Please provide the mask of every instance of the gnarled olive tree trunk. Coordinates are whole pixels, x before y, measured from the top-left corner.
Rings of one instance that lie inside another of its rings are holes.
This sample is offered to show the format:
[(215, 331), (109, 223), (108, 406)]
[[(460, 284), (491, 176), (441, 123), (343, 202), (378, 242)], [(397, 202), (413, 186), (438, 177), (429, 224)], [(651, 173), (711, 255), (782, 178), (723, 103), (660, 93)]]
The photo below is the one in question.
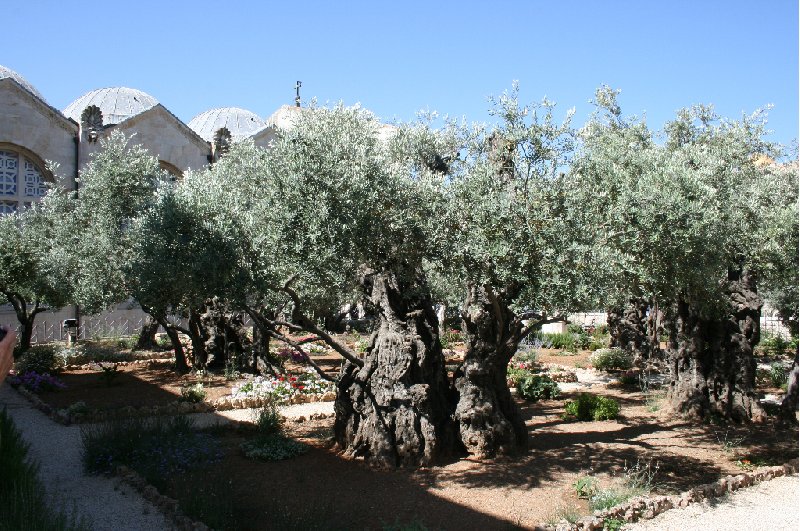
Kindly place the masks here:
[(759, 419), (763, 414), (754, 392), (756, 366), (752, 347), (758, 342), (760, 312), (762, 301), (756, 292), (755, 280), (752, 275), (745, 273), (737, 279), (735, 274), (728, 286), (730, 305), (727, 317), (720, 319), (704, 319), (687, 301), (679, 301), (674, 310), (675, 343), (677, 347), (669, 351), (669, 362), (671, 377), (668, 398), (674, 408), (678, 411), (701, 417), (714, 413), (733, 420), (741, 421)]
[(632, 355), (635, 366), (643, 366), (652, 351), (648, 336), (647, 320), (648, 300), (641, 298), (633, 298), (623, 308), (612, 308), (607, 311), (607, 320), (611, 341), (611, 346), (621, 348)]
[(480, 286), (471, 286), (464, 304), (462, 316), (462, 329), (467, 347), (464, 361), (455, 374), (455, 384), (459, 397), (455, 413), (461, 442), (469, 453), (482, 458), (513, 454), (527, 447), (527, 430), (519, 409), (513, 399), (507, 384), (507, 366), (516, 351), (521, 338), (522, 324), (508, 307), (504, 300), (491, 290)]
[(199, 315), (199, 319), (203, 334), (207, 369), (220, 370), (224, 369), (227, 363), (234, 362), (238, 365), (246, 364), (245, 355), (250, 349), (251, 341), (247, 335), (243, 319), (240, 313), (232, 311), (227, 303), (218, 297), (214, 297), (205, 301), (203, 313)]
[(371, 464), (385, 467), (430, 465), (452, 451), (454, 442), (450, 393), (438, 332), (438, 326), (424, 278), (419, 273), (405, 279), (391, 272), (367, 270), (362, 273), (362, 284), (368, 297), (378, 314), (378, 323), (365, 354), (363, 368), (347, 361), (342, 370), (335, 404), (336, 418), (334, 427), (336, 440), (347, 455), (364, 458)]
[(148, 315), (143, 321), (142, 327), (139, 334), (135, 348), (138, 350), (155, 350), (158, 346), (155, 337), (156, 334), (160, 325), (153, 317)]
[(798, 357), (797, 352), (789, 377), (786, 395), (782, 401), (781, 406), (784, 416), (797, 420), (796, 413), (797, 415), (799, 404), (798, 405), (799, 396), (798, 389), (800, 373), (799, 372)]

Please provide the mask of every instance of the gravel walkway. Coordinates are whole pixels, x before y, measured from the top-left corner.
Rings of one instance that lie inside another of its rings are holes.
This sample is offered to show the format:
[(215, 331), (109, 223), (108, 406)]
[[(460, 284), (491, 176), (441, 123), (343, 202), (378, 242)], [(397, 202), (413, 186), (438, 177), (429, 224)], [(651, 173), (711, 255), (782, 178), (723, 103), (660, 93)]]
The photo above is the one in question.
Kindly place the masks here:
[(55, 506), (63, 506), (65, 510), (72, 511), (88, 520), (96, 531), (147, 531), (168, 530), (172, 528), (157, 509), (129, 487), (115, 479), (98, 476), (88, 476), (83, 473), (81, 459), (80, 427), (76, 426), (66, 427), (56, 423), (30, 405), (26, 399), (5, 384), (0, 386), (0, 408), (6, 407), (16, 426), (30, 446), (29, 456), (40, 464), (40, 476), (49, 493), (53, 497)]
[(714, 531), (733, 531), (737, 530), (750, 531), (796, 531), (800, 526), (800, 510), (797, 505), (800, 498), (800, 480), (796, 474), (788, 477), (781, 477), (735, 492), (724, 497), (691, 505), (684, 509), (669, 510), (653, 519), (626, 526), (624, 529), (634, 531), (686, 531), (691, 530)]

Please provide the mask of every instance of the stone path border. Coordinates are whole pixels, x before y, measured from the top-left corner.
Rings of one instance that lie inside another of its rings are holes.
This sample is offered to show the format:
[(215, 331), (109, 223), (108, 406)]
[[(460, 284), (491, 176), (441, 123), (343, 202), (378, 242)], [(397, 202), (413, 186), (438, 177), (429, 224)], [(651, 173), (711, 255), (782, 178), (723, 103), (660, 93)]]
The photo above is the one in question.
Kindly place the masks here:
[[(54, 408), (42, 400), (35, 394), (20, 385), (16, 387), (17, 392), (29, 400), (33, 406), (50, 417), (54, 421), (67, 426), (78, 423), (102, 422), (118, 418), (164, 416), (198, 413), (209, 413), (236, 410), (252, 410), (266, 405), (267, 401), (259, 398), (239, 398), (223, 397), (211, 402), (204, 402), (192, 403), (178, 400), (162, 406), (128, 406), (114, 410), (102, 411), (93, 411), (78, 414), (72, 413), (67, 409), (58, 409)], [(284, 408), (294, 405), (321, 403), (332, 403), (335, 397), (333, 393), (329, 392), (322, 395), (298, 395), (292, 398), (287, 406), (280, 406)]]
[(594, 515), (586, 517), (572, 524), (565, 521), (555, 525), (544, 524), (537, 527), (537, 531), (602, 530), (606, 519), (614, 519), (629, 523), (636, 522), (641, 519), (651, 519), (664, 512), (674, 508), (684, 508), (690, 505), (704, 500), (721, 496), (758, 483), (771, 480), (775, 478), (798, 473), (798, 459), (794, 459), (781, 466), (761, 467), (752, 472), (744, 473), (734, 476), (729, 475), (715, 482), (699, 486), (675, 496), (664, 496), (636, 497), (623, 504), (601, 511), (595, 511)]

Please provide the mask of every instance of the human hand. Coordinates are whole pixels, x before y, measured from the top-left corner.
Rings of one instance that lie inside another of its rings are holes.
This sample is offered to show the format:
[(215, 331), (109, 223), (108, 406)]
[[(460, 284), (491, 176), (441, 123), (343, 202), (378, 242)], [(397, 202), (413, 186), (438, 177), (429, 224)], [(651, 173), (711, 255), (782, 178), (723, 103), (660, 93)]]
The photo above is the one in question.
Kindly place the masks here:
[(0, 383), (3, 381), (9, 372), (13, 364), (13, 352), (16, 341), (16, 332), (0, 327)]

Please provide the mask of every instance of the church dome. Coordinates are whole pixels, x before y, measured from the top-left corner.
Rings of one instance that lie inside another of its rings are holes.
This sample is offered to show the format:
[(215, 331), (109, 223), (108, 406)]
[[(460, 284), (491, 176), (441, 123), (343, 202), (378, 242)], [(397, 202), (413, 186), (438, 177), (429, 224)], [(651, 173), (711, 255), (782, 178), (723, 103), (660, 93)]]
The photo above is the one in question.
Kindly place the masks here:
[(0, 79), (7, 78), (11, 78), (19, 84), (28, 91), (43, 101), (45, 101), (43, 96), (24, 78), (21, 75), (14, 71), (1, 65), (0, 66)]
[(103, 125), (118, 124), (151, 108), (158, 104), (157, 100), (148, 94), (139, 90), (123, 87), (113, 87), (95, 90), (87, 93), (73, 101), (64, 111), (65, 115), (80, 123), (81, 115), (86, 107), (93, 105), (98, 106), (103, 114)]
[(298, 119), (299, 113), (303, 111), (300, 107), (287, 105), (283, 105), (273, 113), (267, 120), (267, 124), (276, 128), (284, 130), (293, 128), (297, 119)]
[(215, 133), (223, 127), (228, 129), (233, 140), (245, 138), (266, 127), (266, 122), (254, 113), (237, 107), (226, 107), (208, 110), (194, 117), (187, 125), (206, 141), (213, 141)]

